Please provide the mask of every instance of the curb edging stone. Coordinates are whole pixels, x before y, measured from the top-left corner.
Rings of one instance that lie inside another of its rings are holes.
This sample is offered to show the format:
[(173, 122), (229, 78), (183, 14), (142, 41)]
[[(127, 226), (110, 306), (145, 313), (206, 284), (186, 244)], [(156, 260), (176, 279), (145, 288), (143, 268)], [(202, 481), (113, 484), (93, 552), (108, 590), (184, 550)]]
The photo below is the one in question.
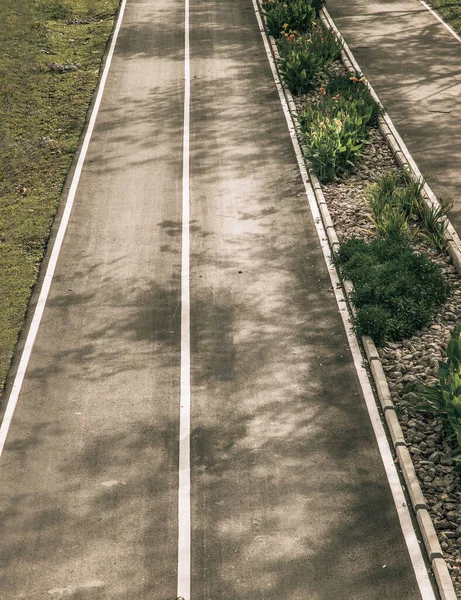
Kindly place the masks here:
[[(407, 447), (392, 399), (378, 351), (372, 337), (362, 335), (361, 340), (365, 351), (379, 400), (391, 438), (394, 451), (407, 488), (413, 510), (420, 528), (425, 547), (436, 581), (441, 600), (457, 600), (452, 580), (423, 494), (421, 489), (410, 453)], [(380, 118), (379, 128), (399, 165), (407, 168), (415, 180), (422, 180), (421, 173), (386, 112)], [(331, 249), (335, 251), (340, 245), (320, 183), (305, 155), (303, 145), (300, 144), (306, 164), (309, 177)], [(333, 30), (343, 44), (341, 55), (344, 64), (349, 71), (362, 72), (358, 64), (327, 11), (323, 7), (320, 18), (325, 26)], [(461, 241), (450, 222), (446, 219), (448, 223), (445, 236), (449, 253), (457, 270), (461, 275)], [(291, 92), (285, 85), (279, 72), (279, 77), (298, 140), (302, 139), (296, 107)], [(260, 11), (277, 70), (280, 58), (275, 39), (269, 33), (264, 15)], [(439, 206), (438, 201), (429, 186), (425, 182), (422, 197), (428, 206)], [(341, 280), (351, 313), (356, 314), (349, 297), (354, 287), (349, 280)], [(383, 107), (376, 93), (367, 80), (367, 85), (376, 101)], [(257, 0), (260, 9), (260, 0)]]

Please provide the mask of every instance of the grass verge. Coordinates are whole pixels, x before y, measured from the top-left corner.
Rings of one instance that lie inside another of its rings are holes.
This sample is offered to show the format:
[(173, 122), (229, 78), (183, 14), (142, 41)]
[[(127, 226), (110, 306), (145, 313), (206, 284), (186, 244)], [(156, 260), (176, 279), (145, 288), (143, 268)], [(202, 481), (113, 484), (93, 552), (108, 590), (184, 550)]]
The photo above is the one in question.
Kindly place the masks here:
[(426, 3), (432, 7), (442, 18), (446, 22), (461, 36), (461, 0), (431, 0)]
[(0, 273), (0, 390), (3, 387), (33, 287), (36, 281), (63, 185), (81, 134), (90, 102), (98, 80), (100, 66), (120, 0), (0, 0), (0, 105), (3, 113), (0, 122)]

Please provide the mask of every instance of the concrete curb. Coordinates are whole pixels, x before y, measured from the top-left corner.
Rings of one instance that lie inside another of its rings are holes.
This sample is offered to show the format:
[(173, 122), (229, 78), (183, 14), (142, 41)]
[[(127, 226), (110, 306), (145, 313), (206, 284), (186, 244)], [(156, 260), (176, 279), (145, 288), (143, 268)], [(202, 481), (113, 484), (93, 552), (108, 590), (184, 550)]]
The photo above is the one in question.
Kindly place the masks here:
[[(415, 180), (423, 181), (424, 179), (419, 169), (386, 111), (379, 119), (379, 129), (386, 140), (396, 160), (401, 167), (406, 168)], [(355, 72), (362, 73), (361, 69), (352, 53), (328, 12), (325, 8), (323, 8), (320, 17), (323, 24), (334, 32), (344, 45), (341, 54), (343, 62), (348, 70)], [(445, 236), (447, 244), (447, 248), (457, 272), (461, 274), (461, 240), (448, 218), (445, 218), (446, 225)], [(422, 192), (422, 198), (428, 207), (439, 207), (440, 205), (434, 193), (425, 181)], [(385, 110), (378, 96), (373, 88), (367, 80), (367, 85), (372, 95), (381, 107)]]
[[(365, 351), (392, 442), (407, 489), (413, 510), (418, 522), (427, 552), (442, 600), (457, 600), (454, 588), (426, 503), (394, 406), (381, 361), (375, 344), (370, 336), (362, 336), (361, 340)], [(421, 178), (421, 174), (387, 114), (385, 112), (380, 123), (380, 130), (388, 142), (399, 164), (407, 167), (416, 179)], [(339, 242), (320, 183), (304, 155), (308, 173), (330, 245), (334, 252), (339, 246)], [(352, 71), (362, 72), (326, 10), (322, 9), (321, 20), (327, 28), (332, 29), (344, 44), (342, 59), (347, 68)], [(450, 223), (446, 233), (450, 254), (457, 269), (461, 274), (461, 242)], [(284, 93), (298, 138), (302, 139), (296, 107), (291, 93), (284, 84), (279, 72)], [(277, 69), (280, 58), (275, 40), (268, 32), (265, 17), (262, 18)], [(426, 183), (423, 189), (425, 194), (424, 198), (428, 205), (438, 204), (437, 199)], [(353, 288), (352, 283), (346, 280), (343, 285), (352, 315), (354, 310), (350, 300), (350, 294)], [(368, 83), (371, 92), (377, 101), (382, 105), (373, 89)]]

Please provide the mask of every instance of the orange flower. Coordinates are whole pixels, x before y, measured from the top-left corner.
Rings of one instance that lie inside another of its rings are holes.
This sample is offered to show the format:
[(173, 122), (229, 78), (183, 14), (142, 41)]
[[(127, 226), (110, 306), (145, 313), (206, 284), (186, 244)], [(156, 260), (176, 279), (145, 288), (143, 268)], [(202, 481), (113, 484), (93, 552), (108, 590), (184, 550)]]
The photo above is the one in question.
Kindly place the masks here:
[(350, 79), (353, 83), (357, 83), (359, 81), (357, 77), (353, 76), (354, 77), (350, 77)]

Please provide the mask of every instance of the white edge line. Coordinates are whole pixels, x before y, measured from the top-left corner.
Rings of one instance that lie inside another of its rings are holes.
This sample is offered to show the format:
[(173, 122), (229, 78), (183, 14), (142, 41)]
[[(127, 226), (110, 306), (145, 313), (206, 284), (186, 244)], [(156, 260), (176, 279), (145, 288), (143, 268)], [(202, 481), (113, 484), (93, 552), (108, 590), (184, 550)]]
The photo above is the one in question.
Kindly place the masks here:
[(25, 375), (44, 311), (61, 248), (69, 221), (82, 170), (100, 106), (114, 51), (121, 25), (127, 0), (122, 0), (120, 7), (117, 21), (93, 108), (78, 160), (67, 197), (63, 214), (54, 243), (30, 327), (21, 356), (18, 368), (8, 400), (0, 429), (0, 457), (2, 454), (7, 436), (22, 387)]
[(426, 567), (416, 535), (412, 521), (386, 435), (377, 407), (372, 389), (365, 369), (362, 364), (363, 360), (357, 339), (352, 329), (347, 305), (337, 273), (331, 261), (331, 255), (330, 248), (314, 193), (312, 188), (286, 100), (263, 25), (256, 0), (252, 0), (261, 33), (288, 127), (314, 221), (340, 313), (343, 321), (351, 351), (355, 368), (360, 382), (372, 425), (395, 504), (400, 524), (408, 550), (420, 592), (423, 600), (436, 600), (435, 594), (427, 573)]
[(424, 7), (427, 10), (441, 23), (458, 42), (461, 42), (461, 37), (452, 29), (450, 25), (448, 25), (438, 13), (423, 0), (419, 0), (419, 1)]
[(181, 283), (181, 358), (179, 456), (178, 515), (178, 555), (177, 596), (190, 600), (191, 586), (191, 529), (190, 472), (190, 410), (191, 396), (190, 373), (190, 156), (189, 152), (190, 136), (190, 50), (189, 27), (189, 0), (185, 0), (184, 101), (183, 165), (182, 204), (182, 250)]

